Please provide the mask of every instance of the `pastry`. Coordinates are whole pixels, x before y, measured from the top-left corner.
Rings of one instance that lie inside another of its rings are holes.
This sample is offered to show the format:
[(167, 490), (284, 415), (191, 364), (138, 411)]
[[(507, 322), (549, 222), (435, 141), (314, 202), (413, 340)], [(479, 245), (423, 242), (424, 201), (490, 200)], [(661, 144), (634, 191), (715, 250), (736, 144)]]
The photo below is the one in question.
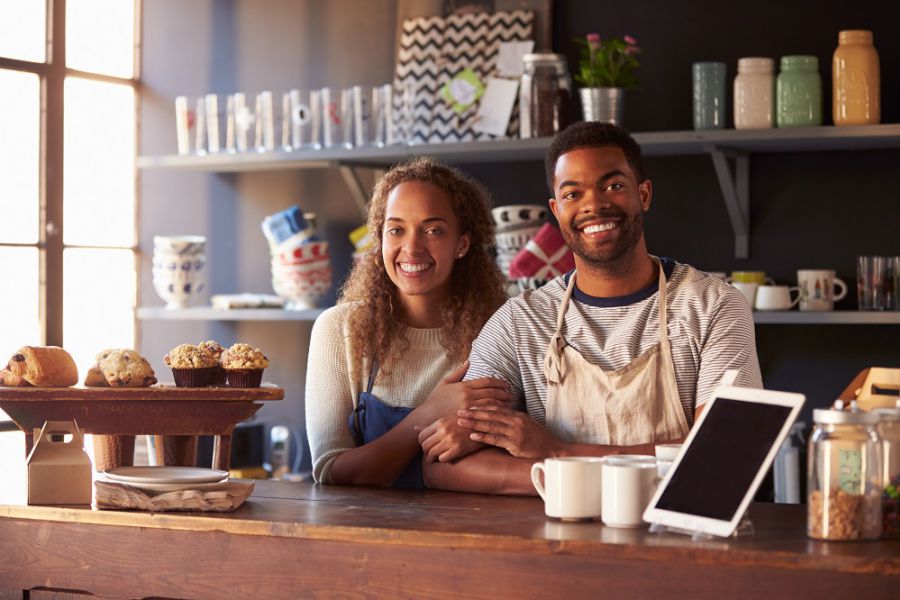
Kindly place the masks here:
[(88, 387), (108, 387), (109, 385), (99, 366), (96, 364), (89, 368), (84, 381), (84, 385)]
[(66, 387), (77, 384), (78, 374), (76, 365), (70, 354), (61, 347), (51, 346), (44, 347), (38, 346), (24, 346), (10, 359), (7, 369), (14, 375), (36, 387)]
[(8, 369), (2, 369), (0, 372), (0, 385), (5, 386), (29, 386), (28, 382), (24, 380), (21, 376), (17, 375)]
[(154, 371), (148, 361), (133, 349), (113, 349), (104, 351), (97, 355), (98, 366), (107, 384), (112, 387), (149, 387), (157, 382)]
[(232, 387), (260, 387), (263, 371), (270, 365), (267, 358), (260, 350), (245, 343), (237, 343), (222, 353), (220, 363), (226, 372), (228, 385)]
[(226, 375), (225, 371), (220, 364), (220, 359), (224, 350), (218, 342), (210, 340), (202, 342), (197, 346), (202, 350), (206, 350), (215, 357), (217, 365), (214, 373), (210, 380), (209, 384), (215, 386), (226, 385)]
[(217, 359), (207, 350), (188, 344), (182, 344), (172, 349), (164, 357), (164, 363), (172, 368), (173, 376), (177, 387), (203, 387), (209, 385), (212, 378), (215, 374), (218, 364)]

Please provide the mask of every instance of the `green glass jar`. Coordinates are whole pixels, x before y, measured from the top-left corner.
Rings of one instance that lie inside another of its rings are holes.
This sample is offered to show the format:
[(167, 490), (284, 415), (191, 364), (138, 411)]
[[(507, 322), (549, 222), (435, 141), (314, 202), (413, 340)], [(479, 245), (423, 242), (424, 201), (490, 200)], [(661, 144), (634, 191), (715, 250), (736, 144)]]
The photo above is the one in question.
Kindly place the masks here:
[(818, 126), (822, 124), (822, 84), (818, 69), (818, 57), (807, 55), (782, 56), (780, 63), (781, 70), (776, 83), (776, 122), (778, 127), (799, 127)]

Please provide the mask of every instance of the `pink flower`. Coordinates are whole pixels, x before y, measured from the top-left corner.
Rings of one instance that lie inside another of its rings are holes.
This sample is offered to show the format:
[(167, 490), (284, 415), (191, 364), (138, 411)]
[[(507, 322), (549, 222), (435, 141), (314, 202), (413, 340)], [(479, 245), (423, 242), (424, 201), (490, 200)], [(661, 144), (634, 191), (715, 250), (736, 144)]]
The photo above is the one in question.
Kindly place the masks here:
[(626, 47), (625, 52), (628, 55), (632, 55), (637, 54), (640, 52), (640, 48), (634, 45), (630, 45)]
[(601, 45), (601, 38), (599, 34), (595, 33), (591, 33), (586, 36), (587, 42), (590, 48), (595, 49), (599, 49)]
[(623, 38), (626, 43), (630, 45), (634, 45), (638, 44), (636, 39), (629, 35), (625, 35)]

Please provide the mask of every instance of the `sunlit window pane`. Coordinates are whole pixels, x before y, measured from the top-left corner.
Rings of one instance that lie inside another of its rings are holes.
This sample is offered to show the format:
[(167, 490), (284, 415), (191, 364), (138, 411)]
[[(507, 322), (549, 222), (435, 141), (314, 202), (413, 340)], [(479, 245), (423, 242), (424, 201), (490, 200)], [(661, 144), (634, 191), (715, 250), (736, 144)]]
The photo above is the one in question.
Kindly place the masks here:
[(134, 244), (135, 172), (135, 100), (133, 87), (69, 77), (65, 81), (64, 240), (67, 245), (95, 245), (130, 246)]
[(37, 248), (0, 247), (0, 265), (2, 265), (2, 283), (0, 287), (0, 313), (3, 317), (0, 326), (0, 368), (6, 365), (6, 361), (23, 345), (41, 345), (41, 332), (38, 307), (39, 279), (39, 260)]
[(66, 9), (66, 59), (68, 67), (81, 70), (128, 78), (134, 76), (134, 0), (67, 0)]
[(46, 0), (0, 0), (0, 56), (35, 62), (44, 62), (46, 55)]
[(38, 242), (39, 206), (40, 122), (40, 80), (35, 74), (0, 69), (0, 145), (0, 218), (0, 243), (34, 243)]
[[(25, 463), (25, 441), (24, 434), (20, 432), (0, 432), (0, 473), (3, 473), (3, 485), (0, 489), (0, 503), (11, 502), (21, 502), (27, 499), (22, 496), (10, 496), (15, 490), (24, 491), (27, 478)], [(7, 418), (0, 410), (0, 418)]]
[(81, 382), (99, 350), (110, 348), (134, 348), (134, 323), (133, 310), (136, 293), (136, 277), (133, 251), (124, 250), (65, 249), (64, 254), (64, 329), (63, 334), (65, 347), (75, 359)]

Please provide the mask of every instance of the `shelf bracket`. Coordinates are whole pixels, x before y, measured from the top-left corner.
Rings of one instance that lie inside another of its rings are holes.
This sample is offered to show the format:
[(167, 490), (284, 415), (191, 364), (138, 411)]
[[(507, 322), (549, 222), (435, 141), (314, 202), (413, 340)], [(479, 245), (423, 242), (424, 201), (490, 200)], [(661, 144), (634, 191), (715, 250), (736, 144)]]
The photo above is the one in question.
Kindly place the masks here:
[[(741, 259), (749, 258), (749, 153), (722, 148), (713, 144), (705, 147), (712, 160), (735, 236), (735, 257)], [(734, 160), (734, 168), (729, 164), (729, 159)]]
[(367, 215), (368, 193), (361, 181), (355, 167), (343, 164), (339, 166), (339, 170), (347, 186), (354, 201), (362, 213), (363, 217)]

